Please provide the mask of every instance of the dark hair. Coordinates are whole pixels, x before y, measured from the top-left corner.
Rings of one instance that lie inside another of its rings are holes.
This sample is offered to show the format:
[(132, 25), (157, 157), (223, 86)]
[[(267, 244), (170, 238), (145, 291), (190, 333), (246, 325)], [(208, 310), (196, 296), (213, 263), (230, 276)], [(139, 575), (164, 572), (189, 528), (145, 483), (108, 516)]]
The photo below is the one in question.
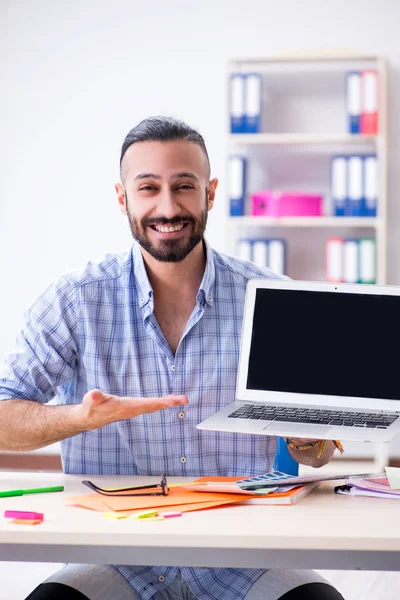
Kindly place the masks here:
[(154, 116), (145, 119), (129, 131), (122, 145), (120, 159), (120, 166), (121, 168), (123, 158), (128, 148), (134, 143), (146, 141), (153, 141), (166, 142), (180, 140), (192, 142), (200, 146), (204, 153), (210, 170), (210, 163), (208, 154), (203, 137), (195, 130), (183, 122), (174, 118), (161, 116)]

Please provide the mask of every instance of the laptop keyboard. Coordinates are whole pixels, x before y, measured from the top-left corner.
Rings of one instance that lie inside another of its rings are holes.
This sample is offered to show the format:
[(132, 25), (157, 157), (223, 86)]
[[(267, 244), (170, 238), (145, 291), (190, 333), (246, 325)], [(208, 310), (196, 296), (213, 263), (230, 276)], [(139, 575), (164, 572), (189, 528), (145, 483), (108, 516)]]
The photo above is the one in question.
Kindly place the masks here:
[(330, 425), (352, 427), (358, 427), (384, 429), (388, 427), (397, 419), (399, 415), (391, 413), (373, 413), (316, 409), (295, 408), (291, 407), (283, 408), (280, 406), (269, 406), (245, 404), (227, 416), (233, 418), (262, 420), (269, 421), (294, 422), (310, 424)]

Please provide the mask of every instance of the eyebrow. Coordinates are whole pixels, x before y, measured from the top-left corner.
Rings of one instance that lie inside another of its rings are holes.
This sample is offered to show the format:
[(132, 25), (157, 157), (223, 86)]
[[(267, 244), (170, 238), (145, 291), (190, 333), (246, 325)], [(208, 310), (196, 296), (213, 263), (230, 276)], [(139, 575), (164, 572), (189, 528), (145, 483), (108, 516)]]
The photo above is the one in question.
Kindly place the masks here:
[[(193, 173), (187, 172), (180, 172), (180, 173), (173, 174), (172, 179), (186, 178), (189, 178), (194, 180), (198, 182), (199, 180), (197, 176)], [(149, 179), (155, 179), (160, 180), (161, 178), (160, 176), (152, 173), (139, 173), (134, 179), (134, 181), (139, 180), (151, 178)]]

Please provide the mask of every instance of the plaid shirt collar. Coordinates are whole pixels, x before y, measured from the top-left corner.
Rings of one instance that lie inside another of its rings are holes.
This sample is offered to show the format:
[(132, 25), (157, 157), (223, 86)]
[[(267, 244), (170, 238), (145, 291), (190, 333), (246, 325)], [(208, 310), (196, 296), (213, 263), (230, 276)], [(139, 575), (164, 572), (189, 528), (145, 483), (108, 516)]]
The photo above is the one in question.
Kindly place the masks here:
[[(135, 241), (133, 246), (131, 255), (133, 264), (133, 271), (137, 286), (138, 302), (140, 307), (145, 307), (153, 297), (153, 290), (150, 282), (147, 273), (140, 245)], [(206, 253), (206, 266), (202, 281), (197, 296), (197, 300), (200, 304), (205, 302), (211, 306), (213, 305), (213, 295), (215, 279), (215, 268), (213, 250), (205, 239), (203, 239), (204, 248)]]

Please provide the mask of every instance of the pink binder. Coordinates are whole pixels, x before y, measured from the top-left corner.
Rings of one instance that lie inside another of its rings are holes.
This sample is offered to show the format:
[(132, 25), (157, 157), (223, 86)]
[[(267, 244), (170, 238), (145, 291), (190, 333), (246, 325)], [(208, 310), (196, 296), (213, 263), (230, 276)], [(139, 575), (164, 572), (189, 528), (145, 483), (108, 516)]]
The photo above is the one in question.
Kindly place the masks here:
[(322, 216), (322, 208), (323, 200), (322, 195), (297, 192), (282, 192), (270, 190), (263, 190), (252, 195), (252, 216), (269, 216), (273, 217), (292, 216)]

